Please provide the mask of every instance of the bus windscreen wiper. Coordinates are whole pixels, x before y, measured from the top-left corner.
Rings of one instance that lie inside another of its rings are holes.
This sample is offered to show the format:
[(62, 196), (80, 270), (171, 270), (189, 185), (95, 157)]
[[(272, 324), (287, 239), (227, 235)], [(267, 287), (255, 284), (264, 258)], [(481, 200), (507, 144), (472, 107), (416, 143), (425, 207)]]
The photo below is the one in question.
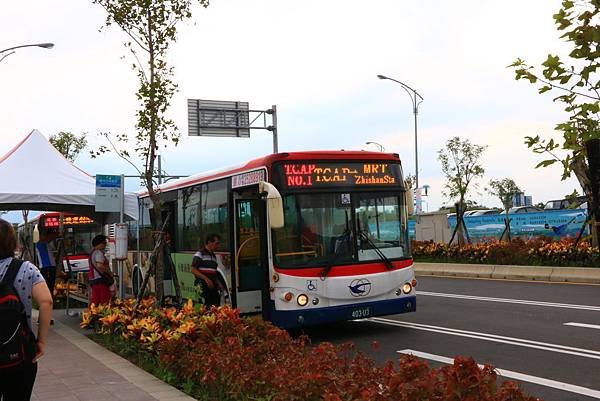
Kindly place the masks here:
[(340, 251), (343, 247), (343, 242), (351, 243), (353, 238), (352, 231), (350, 228), (350, 224), (349, 220), (348, 211), (345, 211), (345, 230), (340, 236), (336, 238), (334, 245), (334, 252), (332, 257), (328, 259), (326, 264), (321, 273), (321, 278), (325, 279), (331, 270), (334, 264), (341, 252)]
[(333, 256), (328, 259), (326, 264), (321, 273), (321, 277), (324, 279), (329, 273), (338, 257), (341, 253), (340, 250), (344, 248), (342, 247), (343, 241), (350, 242), (352, 237), (352, 233), (348, 227), (336, 240), (334, 244), (334, 251)]
[(381, 250), (380, 248), (376, 246), (374, 242), (370, 239), (367, 233), (361, 230), (360, 234), (369, 244), (375, 251), (377, 254), (382, 260), (388, 269), (393, 269), (394, 267), (391, 261), (385, 255)]

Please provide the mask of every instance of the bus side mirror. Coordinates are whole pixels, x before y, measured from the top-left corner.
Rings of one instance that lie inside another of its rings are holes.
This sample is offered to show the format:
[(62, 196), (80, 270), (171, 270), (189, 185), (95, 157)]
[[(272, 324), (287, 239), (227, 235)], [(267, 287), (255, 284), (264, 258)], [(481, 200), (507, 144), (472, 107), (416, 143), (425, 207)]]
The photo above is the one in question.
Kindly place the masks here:
[(413, 191), (411, 187), (405, 186), (406, 189), (405, 194), (405, 199), (407, 208), (407, 212), (409, 216), (414, 214), (414, 200)]
[(263, 181), (262, 181), (259, 184), (259, 193), (266, 198), (267, 206), (267, 211), (269, 219), (270, 227), (271, 229), (282, 228), (284, 225), (284, 221), (283, 204), (281, 196), (277, 189), (271, 184)]

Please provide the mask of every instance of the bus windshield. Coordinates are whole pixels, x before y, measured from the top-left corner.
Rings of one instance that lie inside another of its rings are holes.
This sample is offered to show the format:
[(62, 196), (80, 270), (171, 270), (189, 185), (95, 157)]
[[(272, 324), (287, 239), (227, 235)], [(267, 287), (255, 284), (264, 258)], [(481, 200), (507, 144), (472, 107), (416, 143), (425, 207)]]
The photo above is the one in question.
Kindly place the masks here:
[(407, 225), (399, 193), (364, 192), (348, 193), (334, 193), (304, 194), (288, 194), (283, 197), (285, 226), (274, 231), (273, 247), (275, 264), (279, 267), (295, 268), (358, 263), (363, 262), (383, 262), (381, 254), (390, 259), (399, 259), (410, 258), (408, 243)]

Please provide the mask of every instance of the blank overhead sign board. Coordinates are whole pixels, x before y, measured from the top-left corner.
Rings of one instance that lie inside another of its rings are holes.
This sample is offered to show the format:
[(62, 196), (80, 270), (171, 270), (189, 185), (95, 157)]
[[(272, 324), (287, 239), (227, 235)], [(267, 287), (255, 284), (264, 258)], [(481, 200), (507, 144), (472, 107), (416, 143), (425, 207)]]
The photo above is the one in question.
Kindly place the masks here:
[(204, 100), (198, 99), (188, 99), (188, 136), (195, 136), (237, 137), (250, 137), (249, 102)]

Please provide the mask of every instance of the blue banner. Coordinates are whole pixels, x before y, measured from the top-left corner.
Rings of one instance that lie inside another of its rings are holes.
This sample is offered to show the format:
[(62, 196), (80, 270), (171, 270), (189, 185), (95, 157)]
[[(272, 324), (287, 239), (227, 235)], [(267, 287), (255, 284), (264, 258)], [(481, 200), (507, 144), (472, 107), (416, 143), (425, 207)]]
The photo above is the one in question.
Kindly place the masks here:
[[(587, 209), (561, 209), (540, 212), (516, 213), (509, 214), (511, 237), (516, 238), (528, 239), (540, 236), (559, 238), (577, 236), (587, 218)], [(500, 238), (505, 228), (505, 214), (496, 214), (498, 215), (468, 216), (464, 218), (470, 239), (474, 242), (478, 242)], [(410, 239), (415, 239), (415, 231), (416, 221), (409, 220), (409, 235)], [(456, 225), (456, 216), (452, 215), (448, 220), (452, 232)], [(585, 225), (583, 235), (587, 235), (589, 231)]]
[[(541, 236), (545, 236), (559, 238), (571, 236), (572, 237), (577, 236), (587, 218), (587, 210), (583, 209), (563, 209), (559, 210), (550, 210), (541, 212), (519, 213), (513, 213), (508, 215), (510, 226), (511, 236), (526, 239)], [(476, 242), (488, 239), (499, 239), (505, 229), (505, 214), (499, 214), (497, 215), (473, 216), (467, 216), (464, 218), (469, 236), (473, 242)], [(451, 230), (454, 230), (456, 223), (456, 216), (452, 216), (448, 218)], [(583, 230), (587, 230), (586, 226)]]

